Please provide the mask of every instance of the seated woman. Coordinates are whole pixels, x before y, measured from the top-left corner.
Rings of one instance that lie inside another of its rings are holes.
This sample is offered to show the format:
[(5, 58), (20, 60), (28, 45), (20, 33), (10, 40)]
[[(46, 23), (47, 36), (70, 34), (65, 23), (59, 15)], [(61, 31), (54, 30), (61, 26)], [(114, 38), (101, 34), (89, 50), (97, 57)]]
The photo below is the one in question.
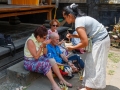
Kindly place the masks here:
[[(53, 32), (57, 33), (58, 35), (58, 33), (57, 29), (60, 25), (59, 21), (57, 19), (53, 19), (50, 23), (51, 28), (48, 30), (47, 41), (50, 37), (50, 34)], [(68, 51), (60, 45), (65, 42), (63, 41), (65, 40), (61, 40), (61, 42), (60, 40), (58, 44), (59, 46), (59, 47), (63, 54), (67, 56), (68, 55)]]
[[(46, 40), (47, 33), (47, 29), (43, 26), (41, 26), (36, 29), (35, 30), (33, 34), (28, 38), (25, 44), (24, 51), (24, 65), (25, 69), (31, 71), (35, 72), (42, 73), (47, 76), (50, 81), (52, 85), (53, 90), (61, 90), (56, 83), (53, 78), (51, 68), (51, 66), (54, 72), (58, 77), (60, 81), (60, 83), (65, 84), (72, 87), (72, 85), (66, 81), (64, 79), (60, 73), (60, 72), (57, 65), (55, 61), (53, 61), (54, 59), (50, 59), (47, 54), (47, 52), (46, 45), (52, 41), (50, 40)], [(51, 61), (49, 60), (53, 60)], [(52, 62), (52, 64), (50, 63)]]

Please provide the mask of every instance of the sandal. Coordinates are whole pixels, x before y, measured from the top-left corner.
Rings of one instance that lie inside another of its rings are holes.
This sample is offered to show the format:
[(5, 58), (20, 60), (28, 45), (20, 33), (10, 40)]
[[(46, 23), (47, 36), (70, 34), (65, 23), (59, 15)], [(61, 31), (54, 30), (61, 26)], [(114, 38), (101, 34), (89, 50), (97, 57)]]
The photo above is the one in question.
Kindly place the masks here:
[(73, 87), (72, 84), (71, 84), (67, 82), (65, 83), (67, 84), (65, 84), (61, 82), (58, 83), (63, 86), (67, 86), (68, 88), (72, 88)]

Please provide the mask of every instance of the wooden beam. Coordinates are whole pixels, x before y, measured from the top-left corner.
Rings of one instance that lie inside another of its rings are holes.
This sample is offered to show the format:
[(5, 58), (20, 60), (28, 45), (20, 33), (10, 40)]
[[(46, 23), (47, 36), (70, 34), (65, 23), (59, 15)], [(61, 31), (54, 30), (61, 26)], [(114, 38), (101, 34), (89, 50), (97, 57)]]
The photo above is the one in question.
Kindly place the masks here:
[(7, 6), (7, 8), (4, 8), (0, 6), (0, 18), (9, 17), (14, 16), (25, 15), (30, 14), (43, 13), (47, 13), (47, 19), (50, 20), (52, 19), (52, 9), (56, 6), (52, 5), (39, 6), (35, 6), (23, 7), (22, 6), (20, 7), (16, 6), (19, 8), (15, 8), (15, 7), (13, 4), (14, 8), (10, 5), (11, 6)]
[(34, 6), (22, 7), (23, 6), (19, 7), (15, 6), (17, 7), (14, 6), (13, 8), (10, 4), (10, 6), (8, 5), (10, 7), (6, 8), (7, 4), (6, 6), (2, 6), (1, 4), (0, 9), (0, 13), (8, 12), (21, 11), (32, 10), (45, 9), (49, 8), (48, 9), (50, 8), (54, 8), (56, 6), (54, 5), (50, 5), (38, 6)]
[(53, 0), (47, 0), (48, 5), (51, 5), (52, 1)]
[[(23, 15), (32, 14), (41, 13), (45, 13), (45, 12), (49, 13), (50, 16), (50, 11), (48, 10), (34, 10), (36, 11), (31, 11), (19, 12), (6, 13), (0, 14), (0, 18), (8, 17), (15, 16)], [(50, 18), (49, 16), (48, 18)]]
[(47, 13), (47, 20), (52, 20), (52, 10), (48, 10), (50, 11)]

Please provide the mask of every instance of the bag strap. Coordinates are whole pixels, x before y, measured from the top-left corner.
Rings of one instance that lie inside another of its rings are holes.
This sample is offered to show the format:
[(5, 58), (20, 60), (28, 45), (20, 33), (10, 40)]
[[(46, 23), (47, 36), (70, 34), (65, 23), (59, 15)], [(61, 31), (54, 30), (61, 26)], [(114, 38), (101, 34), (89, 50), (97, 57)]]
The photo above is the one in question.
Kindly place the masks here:
[(13, 52), (13, 57), (16, 53), (16, 48), (13, 42), (11, 42), (12, 45), (14, 49)]
[(95, 32), (92, 36), (88, 37), (91, 39), (97, 34), (101, 31), (104, 26), (101, 24), (100, 28), (98, 29), (96, 33)]

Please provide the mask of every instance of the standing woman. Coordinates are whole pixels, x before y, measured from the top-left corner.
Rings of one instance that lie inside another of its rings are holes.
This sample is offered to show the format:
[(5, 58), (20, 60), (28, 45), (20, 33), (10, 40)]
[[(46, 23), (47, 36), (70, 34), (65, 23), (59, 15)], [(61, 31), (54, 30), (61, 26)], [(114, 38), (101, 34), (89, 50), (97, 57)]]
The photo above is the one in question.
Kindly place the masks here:
[(63, 10), (63, 16), (68, 24), (75, 23), (75, 28), (78, 34), (77, 35), (67, 34), (67, 38), (72, 38), (77, 37), (75, 38), (80, 38), (81, 42), (78, 44), (74, 46), (67, 46), (68, 50), (72, 50), (80, 48), (85, 48), (88, 44), (88, 37), (92, 37), (92, 51), (90, 52), (86, 52), (85, 65), (85, 73), (83, 83), (85, 87), (86, 88), (79, 88), (79, 90), (89, 90), (105, 88), (106, 86), (106, 65), (108, 53), (110, 45), (110, 39), (107, 31), (104, 26), (95, 19), (89, 16), (87, 16), (83, 13), (81, 11), (76, 4), (71, 4), (70, 6), (66, 6)]

